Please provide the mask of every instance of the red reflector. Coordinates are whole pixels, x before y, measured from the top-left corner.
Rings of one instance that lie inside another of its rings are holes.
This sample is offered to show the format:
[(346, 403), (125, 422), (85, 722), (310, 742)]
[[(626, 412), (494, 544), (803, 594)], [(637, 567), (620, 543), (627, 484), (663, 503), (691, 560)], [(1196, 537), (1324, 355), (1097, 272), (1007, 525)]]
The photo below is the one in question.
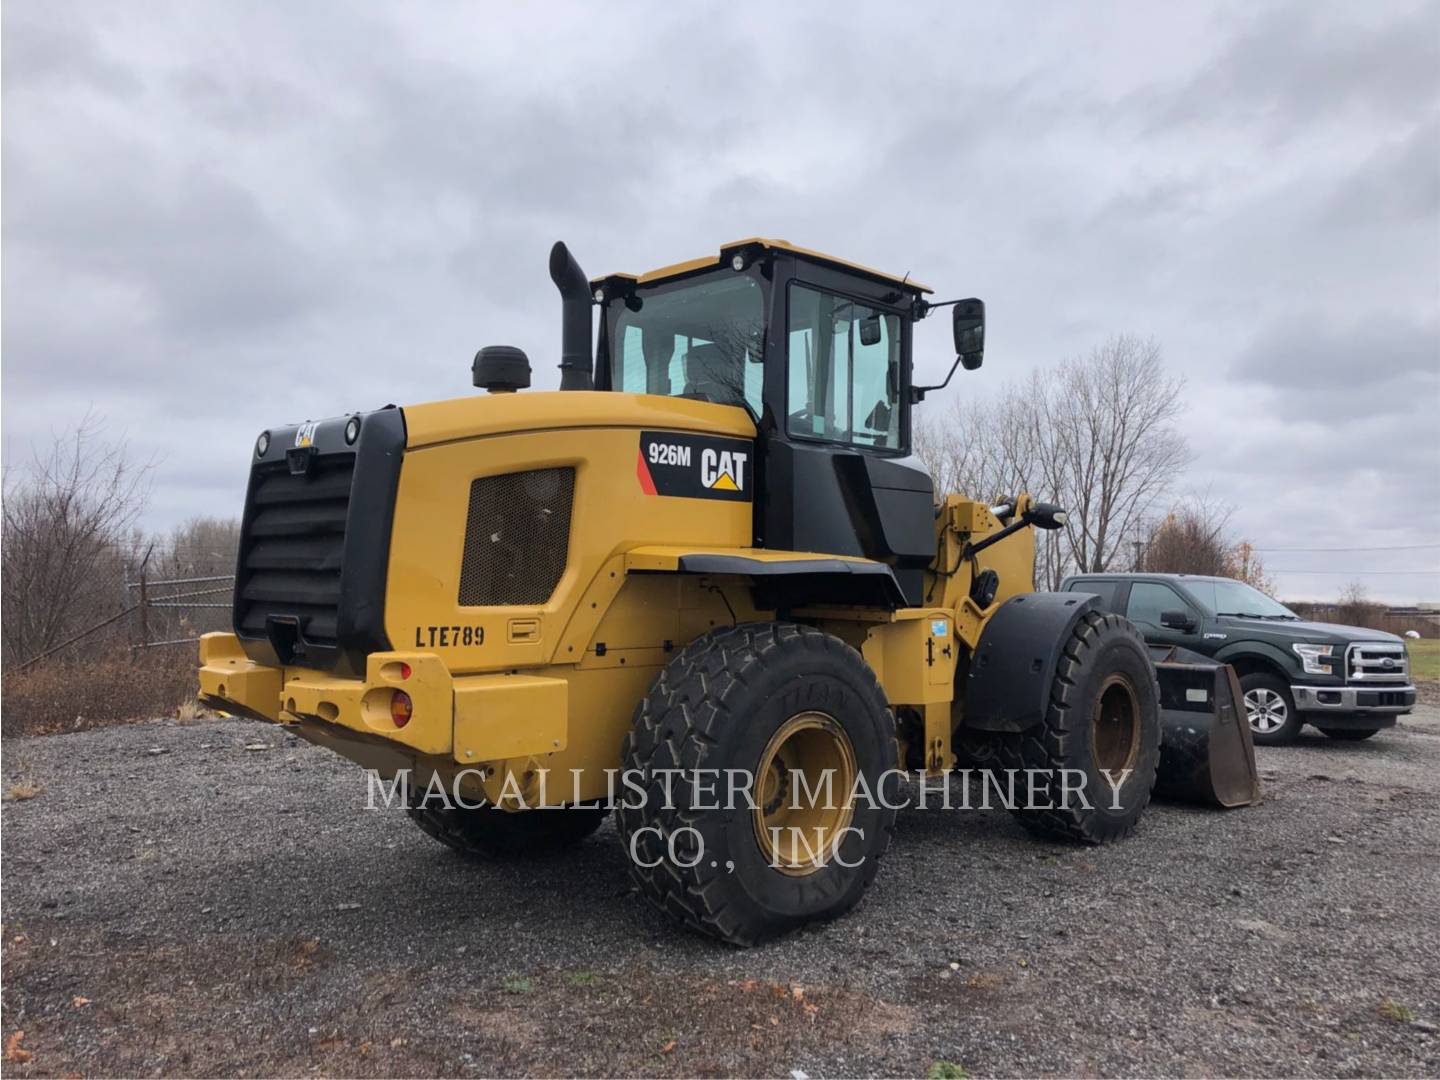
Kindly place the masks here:
[(399, 729), (407, 725), (412, 716), (412, 701), (408, 694), (402, 691), (394, 691), (391, 699), (390, 710), (392, 721)]
[(400, 666), (401, 670), (401, 676), (402, 680), (408, 680), (412, 673), (411, 666), (407, 663), (402, 662)]

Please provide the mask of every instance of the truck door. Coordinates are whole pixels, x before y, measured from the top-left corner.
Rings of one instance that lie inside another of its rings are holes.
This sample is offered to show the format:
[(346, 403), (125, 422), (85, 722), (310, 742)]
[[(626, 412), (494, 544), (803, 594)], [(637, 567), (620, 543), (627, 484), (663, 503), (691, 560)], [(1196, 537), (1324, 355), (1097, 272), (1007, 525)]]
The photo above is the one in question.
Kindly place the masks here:
[[(1136, 625), (1149, 643), (1180, 646), (1196, 650), (1201, 642), (1202, 615), (1196, 608), (1167, 585), (1159, 582), (1140, 581), (1132, 583), (1125, 616)], [(1162, 615), (1174, 612), (1187, 614), (1190, 620), (1190, 629), (1162, 626)]]

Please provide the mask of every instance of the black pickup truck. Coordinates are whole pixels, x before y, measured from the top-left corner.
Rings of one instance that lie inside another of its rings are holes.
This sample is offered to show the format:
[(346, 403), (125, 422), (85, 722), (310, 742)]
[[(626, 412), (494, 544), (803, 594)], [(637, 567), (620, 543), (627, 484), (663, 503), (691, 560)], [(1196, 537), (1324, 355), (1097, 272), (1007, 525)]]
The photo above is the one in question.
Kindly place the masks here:
[(1410, 711), (1416, 699), (1403, 640), (1396, 635), (1362, 628), (1306, 621), (1260, 591), (1235, 579), (1172, 574), (1107, 573), (1070, 576), (1062, 584), (1062, 590), (1096, 594), (1105, 609), (1125, 615), (1152, 645), (1177, 645), (1232, 665), (1239, 679), (1255, 743), (1275, 746), (1292, 740), (1306, 722), (1335, 739), (1360, 740), (1396, 723), (1396, 717)]

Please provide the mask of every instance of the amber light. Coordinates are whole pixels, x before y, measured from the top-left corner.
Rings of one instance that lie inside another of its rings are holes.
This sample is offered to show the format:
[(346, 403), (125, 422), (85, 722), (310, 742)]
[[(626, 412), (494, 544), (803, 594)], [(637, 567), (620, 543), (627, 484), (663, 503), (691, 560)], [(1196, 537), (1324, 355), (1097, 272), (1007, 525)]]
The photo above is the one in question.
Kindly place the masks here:
[(393, 692), (390, 705), (390, 712), (392, 721), (397, 728), (402, 728), (408, 724), (412, 716), (413, 706), (410, 696), (405, 692), (397, 690)]

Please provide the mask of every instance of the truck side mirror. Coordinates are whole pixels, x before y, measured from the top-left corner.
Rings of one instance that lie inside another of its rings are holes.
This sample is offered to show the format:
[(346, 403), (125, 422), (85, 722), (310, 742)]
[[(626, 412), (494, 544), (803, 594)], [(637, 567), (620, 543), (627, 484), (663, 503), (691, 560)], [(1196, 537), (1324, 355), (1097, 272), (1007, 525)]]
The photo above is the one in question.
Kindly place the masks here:
[(960, 362), (967, 371), (973, 371), (981, 367), (983, 360), (985, 311), (983, 301), (974, 298), (958, 301), (953, 308), (953, 330), (955, 351)]
[(1187, 611), (1164, 611), (1160, 617), (1161, 626), (1168, 629), (1172, 629), (1187, 633), (1194, 630), (1196, 625), (1195, 621)]

